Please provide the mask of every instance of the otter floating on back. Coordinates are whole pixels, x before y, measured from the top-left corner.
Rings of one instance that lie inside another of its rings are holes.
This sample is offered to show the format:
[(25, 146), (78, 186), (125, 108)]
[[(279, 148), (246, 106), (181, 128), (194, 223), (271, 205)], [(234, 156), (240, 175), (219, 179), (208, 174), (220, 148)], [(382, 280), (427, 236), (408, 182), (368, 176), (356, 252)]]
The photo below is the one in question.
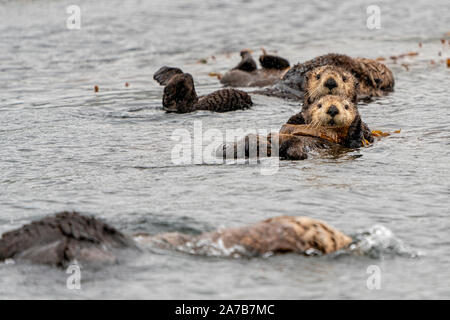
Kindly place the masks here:
[(249, 256), (292, 252), (302, 254), (320, 253), (327, 254), (347, 247), (353, 241), (350, 237), (320, 221), (311, 218), (282, 216), (268, 219), (253, 225), (236, 228), (231, 228), (195, 235), (191, 235), (176, 233), (166, 233), (152, 236), (141, 234), (135, 237), (136, 241), (130, 236), (125, 235), (108, 225), (92, 217), (83, 216), (75, 212), (64, 212), (53, 216), (49, 216), (26, 225), (16, 230), (4, 233), (0, 239), (0, 261), (11, 259), (36, 263), (53, 265), (63, 267), (75, 260), (81, 263), (109, 263), (118, 261), (122, 250), (131, 249), (135, 252), (140, 252), (138, 244), (150, 244), (161, 248), (179, 250), (193, 254), (205, 255), (214, 254), (211, 250), (220, 245), (223, 250), (233, 255), (242, 255)]
[(157, 71), (154, 75), (154, 79), (162, 85), (165, 85), (163, 97), (163, 107), (166, 112), (187, 113), (199, 110), (205, 110), (217, 112), (224, 112), (247, 109), (251, 107), (253, 103), (250, 96), (245, 92), (234, 89), (225, 89), (219, 90), (205, 96), (198, 97), (195, 88), (193, 79), (191, 75), (187, 73), (183, 73), (179, 68), (168, 67), (164, 66)]
[(252, 56), (250, 50), (242, 50), (240, 53), (242, 59), (236, 67), (227, 72), (223, 76), (219, 76), (220, 83), (226, 86), (237, 87), (262, 87), (271, 85), (280, 80), (282, 76), (288, 69), (290, 65), (288, 61), (280, 56), (270, 55), (263, 49), (263, 54), (258, 58), (263, 69), (257, 69), (257, 65)]
[(260, 156), (271, 156), (278, 155), (281, 159), (296, 160), (302, 160), (307, 158), (308, 154), (311, 150), (344, 148), (358, 148), (364, 146), (365, 142), (364, 133), (364, 126), (356, 106), (349, 98), (341, 96), (331, 95), (327, 95), (318, 99), (311, 105), (307, 109), (302, 112), (302, 117), (305, 123), (300, 125), (290, 124), (284, 124), (278, 134), (271, 134), (266, 137), (255, 135), (250, 135), (245, 137), (237, 142), (230, 145), (224, 145), (222, 149), (218, 151), (218, 156), (239, 158), (244, 157), (258, 156), (261, 150), (267, 151), (267, 154)]

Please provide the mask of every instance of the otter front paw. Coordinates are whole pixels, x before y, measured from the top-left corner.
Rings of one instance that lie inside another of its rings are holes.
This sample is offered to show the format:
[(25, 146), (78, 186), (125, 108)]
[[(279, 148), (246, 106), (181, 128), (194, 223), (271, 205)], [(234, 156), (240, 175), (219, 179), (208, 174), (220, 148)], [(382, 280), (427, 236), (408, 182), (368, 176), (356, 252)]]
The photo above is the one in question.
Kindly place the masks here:
[(294, 136), (280, 142), (279, 154), (280, 158), (290, 160), (304, 160), (308, 158), (307, 152), (305, 150), (302, 141), (301, 143), (301, 138), (297, 137)]
[(294, 124), (299, 125), (306, 124), (306, 122), (302, 113), (301, 112), (296, 114), (295, 115), (290, 117), (287, 122), (287, 124)]

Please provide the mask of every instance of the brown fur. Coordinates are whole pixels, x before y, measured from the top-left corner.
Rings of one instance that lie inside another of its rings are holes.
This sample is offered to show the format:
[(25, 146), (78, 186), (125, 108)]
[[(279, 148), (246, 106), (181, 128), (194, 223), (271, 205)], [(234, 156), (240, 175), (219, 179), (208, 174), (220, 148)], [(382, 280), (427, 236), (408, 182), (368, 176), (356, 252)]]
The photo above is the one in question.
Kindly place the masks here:
[(164, 89), (163, 100), (163, 107), (167, 112), (186, 113), (198, 110), (206, 110), (218, 112), (225, 112), (250, 108), (249, 107), (253, 104), (250, 96), (245, 92), (234, 89), (227, 89), (219, 90), (202, 97), (197, 96), (193, 79), (189, 73), (175, 74), (167, 83)]
[[(7, 259), (24, 260), (34, 263), (47, 264), (63, 267), (75, 260), (82, 263), (87, 262), (117, 262), (120, 249), (138, 249), (134, 240), (108, 225), (93, 218), (86, 217), (74, 212), (63, 212), (28, 224), (16, 230), (4, 233), (0, 239), (0, 262)], [(144, 234), (135, 235), (135, 239), (141, 243), (151, 243), (160, 247), (176, 249), (189, 244), (189, 252), (196, 254), (202, 254), (201, 243), (207, 242), (216, 243), (221, 241), (226, 249), (235, 246), (240, 246), (252, 254), (281, 253), (289, 252), (306, 253), (312, 249), (325, 254), (345, 248), (351, 243), (352, 239), (339, 231), (320, 221), (305, 217), (296, 217), (282, 216), (265, 220), (254, 225), (237, 228), (232, 228), (205, 233), (197, 236), (177, 233), (168, 233), (152, 236)]]
[(249, 50), (242, 50), (241, 55), (242, 59), (237, 66), (221, 76), (220, 81), (223, 85), (233, 87), (262, 87), (271, 85), (279, 81), (289, 67), (289, 63), (286, 59), (273, 55), (269, 55), (264, 51), (263, 55), (261, 55), (259, 60), (263, 69), (257, 69), (256, 63), (253, 59)]
[(349, 72), (342, 68), (330, 65), (315, 68), (307, 73), (305, 77), (306, 79), (304, 100), (303, 105), (303, 109), (305, 109), (319, 98), (326, 95), (338, 95), (348, 97), (355, 104), (357, 99), (358, 82), (354, 76)]
[(250, 226), (226, 229), (202, 234), (198, 236), (187, 236), (182, 234), (174, 233), (163, 234), (144, 239), (145, 242), (149, 242), (164, 248), (178, 248), (187, 244), (191, 253), (204, 252), (202, 247), (207, 243), (215, 243), (222, 242), (225, 249), (229, 249), (238, 246), (242, 247), (251, 254), (258, 255), (270, 253), (283, 253), (292, 252), (302, 254), (307, 254), (311, 250), (325, 254), (331, 253), (344, 248), (348, 246), (352, 241), (350, 237), (320, 221), (306, 217), (302, 217), (281, 216), (279, 217), (271, 218)]
[[(306, 123), (304, 114), (310, 106), (318, 99), (325, 95), (332, 94), (347, 97), (355, 104), (357, 103), (357, 93), (359, 86), (359, 84), (355, 77), (349, 72), (342, 68), (330, 65), (314, 68), (308, 72), (305, 77), (305, 91), (304, 100), (301, 112), (291, 117), (287, 122), (287, 124), (297, 124), (301, 125)], [(373, 137), (371, 132), (367, 125), (363, 122), (362, 125), (364, 138), (369, 142), (373, 142)], [(333, 86), (328, 85), (330, 80), (332, 82)]]
[(278, 156), (283, 159), (298, 160), (306, 159), (309, 151), (320, 149), (334, 149), (338, 147), (358, 148), (363, 146), (363, 125), (357, 108), (347, 97), (328, 95), (320, 98), (307, 109), (302, 115), (304, 123), (300, 125), (287, 124), (283, 126), (278, 134), (265, 137), (257, 135), (254, 137), (247, 136), (235, 143), (223, 147), (222, 156), (227, 157), (233, 156), (235, 158), (256, 156), (260, 155), (259, 150), (267, 150), (267, 156), (274, 156), (273, 148), (278, 151)]
[(352, 58), (348, 56), (339, 54), (327, 54), (294, 66), (286, 73), (278, 84), (279, 89), (288, 89), (298, 91), (305, 91), (305, 75), (310, 71), (320, 66), (331, 65), (340, 67), (352, 73), (359, 82), (359, 86), (357, 92), (359, 100), (368, 96), (381, 96), (389, 92), (393, 91), (394, 85), (394, 78), (390, 69), (382, 63), (371, 59), (361, 58)]
[(65, 266), (73, 260), (81, 262), (116, 262), (119, 249), (131, 248), (137, 249), (133, 240), (110, 226), (96, 219), (83, 216), (75, 212), (63, 212), (54, 216), (50, 216), (24, 226), (20, 229), (4, 233), (0, 239), (0, 261), (7, 259), (26, 260), (35, 263), (49, 264), (59, 266)]
[(242, 50), (240, 53), (242, 59), (241, 60), (237, 66), (232, 69), (233, 70), (241, 70), (245, 72), (251, 72), (256, 70), (257, 69), (257, 65), (252, 56), (250, 51), (248, 50)]

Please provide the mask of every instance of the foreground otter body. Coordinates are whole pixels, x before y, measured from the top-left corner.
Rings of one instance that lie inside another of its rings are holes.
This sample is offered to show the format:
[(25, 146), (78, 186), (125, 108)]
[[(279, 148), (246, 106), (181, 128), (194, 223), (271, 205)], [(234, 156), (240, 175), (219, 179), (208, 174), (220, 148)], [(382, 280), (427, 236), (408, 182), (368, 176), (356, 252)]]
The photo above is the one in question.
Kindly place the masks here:
[(165, 85), (163, 97), (163, 107), (166, 112), (187, 113), (199, 110), (205, 110), (217, 112), (225, 112), (246, 109), (251, 107), (253, 103), (250, 96), (245, 92), (233, 89), (225, 89), (219, 90), (205, 96), (199, 97), (197, 96), (192, 76), (187, 73), (183, 73), (179, 68), (163, 67), (154, 74), (154, 79), (163, 85)]
[[(364, 146), (364, 126), (357, 108), (350, 99), (341, 96), (327, 95), (320, 98), (300, 114), (305, 124), (298, 125), (292, 124), (284, 124), (278, 134), (272, 134), (266, 137), (254, 135), (245, 137), (236, 143), (223, 146), (223, 149), (218, 152), (220, 156), (227, 158), (232, 157), (236, 158), (258, 156), (271, 156), (278, 155), (281, 159), (296, 160), (303, 160), (308, 158), (308, 153), (313, 150), (326, 149), (358, 148)], [(267, 154), (261, 154), (261, 150), (267, 151)]]
[[(76, 213), (63, 212), (40, 220), (24, 226), (19, 229), (5, 233), (0, 240), (0, 261), (8, 259), (23, 260), (37, 263), (64, 266), (74, 260), (81, 262), (114, 262), (118, 260), (120, 249), (137, 249), (136, 243), (133, 238), (125, 235), (106, 224), (101, 222), (94, 218), (89, 218)], [(269, 219), (254, 225), (238, 228), (233, 228), (196, 235), (190, 235), (175, 233), (169, 233), (152, 236), (148, 235), (141, 235), (137, 237), (140, 243), (149, 243), (162, 248), (181, 249), (180, 246), (188, 246), (191, 254), (208, 254), (207, 247), (220, 243), (225, 250), (238, 246), (251, 255), (292, 252), (308, 254), (311, 250), (326, 254), (344, 248), (350, 244), (352, 239), (339, 231), (319, 221), (305, 217), (290, 217), (284, 216)]]
[(269, 253), (281, 253), (292, 252), (302, 254), (307, 254), (313, 251), (320, 253), (327, 254), (344, 248), (349, 245), (352, 241), (350, 237), (320, 221), (306, 217), (299, 217), (282, 216), (271, 218), (250, 226), (226, 229), (202, 234), (198, 236), (189, 236), (177, 233), (171, 233), (159, 235), (147, 238), (143, 241), (156, 244), (160, 246), (172, 248), (177, 247), (182, 250), (184, 246), (195, 252), (208, 252), (208, 247), (220, 243), (223, 245), (225, 250), (235, 248), (237, 254), (242, 249), (251, 255), (261, 255)]
[(262, 69), (257, 69), (257, 64), (253, 59), (249, 50), (244, 50), (240, 52), (242, 59), (238, 65), (219, 78), (222, 85), (233, 87), (262, 87), (272, 85), (281, 79), (282, 75), (286, 72), (289, 67), (289, 63), (286, 59), (272, 55), (268, 55), (263, 49), (263, 55), (261, 55), (259, 59)]
[(0, 240), (0, 261), (7, 259), (27, 260), (36, 263), (41, 263), (61, 266), (65, 266), (73, 260), (77, 260), (81, 262), (116, 262), (118, 250), (128, 248), (137, 249), (133, 240), (106, 224), (96, 219), (83, 216), (76, 213), (63, 212), (54, 216), (50, 216), (38, 221), (28, 224), (17, 230), (5, 233)]

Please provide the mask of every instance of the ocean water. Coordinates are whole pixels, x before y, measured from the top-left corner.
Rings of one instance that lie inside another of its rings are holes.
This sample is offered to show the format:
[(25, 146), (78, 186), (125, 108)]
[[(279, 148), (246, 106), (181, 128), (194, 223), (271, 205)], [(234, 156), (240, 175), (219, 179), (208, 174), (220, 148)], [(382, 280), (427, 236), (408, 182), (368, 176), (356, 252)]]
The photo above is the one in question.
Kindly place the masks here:
[[(65, 284), (69, 275), (61, 269), (17, 263), (0, 263), (0, 298), (161, 298), (234, 299), (247, 298), (308, 299), (450, 298), (450, 216), (450, 146), (449, 69), (444, 61), (450, 56), (450, 5), (448, 1), (379, 1), (381, 29), (367, 28), (369, 1), (185, 1), (177, 0), (77, 1), (81, 15), (80, 30), (67, 29), (67, 8), (73, 1), (0, 1), (0, 234), (60, 210), (74, 210), (101, 218), (126, 233), (175, 231), (193, 233), (249, 224), (278, 215), (304, 215), (320, 219), (346, 233), (363, 238), (363, 253), (308, 257), (291, 254), (261, 258), (208, 257), (148, 248), (140, 255), (118, 265), (101, 268), (82, 267), (82, 290), (68, 290)], [(225, 135), (228, 129), (276, 130), (300, 108), (299, 103), (255, 95), (253, 109), (221, 114), (206, 112), (167, 114), (161, 109), (162, 90), (151, 77), (161, 65), (177, 66), (193, 75), (200, 95), (222, 88), (217, 79), (207, 73), (224, 72), (238, 63), (240, 49), (251, 48), (257, 58), (260, 46), (287, 58), (292, 64), (331, 52), (374, 58), (383, 57), (395, 75), (396, 84), (394, 93), (359, 107), (363, 120), (373, 129), (399, 132), (375, 142), (372, 146), (338, 156), (316, 156), (303, 161), (281, 161), (273, 174), (262, 175), (266, 162), (246, 164), (210, 164), (200, 160), (187, 164), (174, 163), (172, 154), (179, 143), (173, 139), (175, 130), (187, 130), (193, 143), (200, 132), (216, 129)], [(367, 283), (376, 269), (381, 283), (377, 289)], [(392, 61), (391, 56), (410, 52), (419, 54)]]

